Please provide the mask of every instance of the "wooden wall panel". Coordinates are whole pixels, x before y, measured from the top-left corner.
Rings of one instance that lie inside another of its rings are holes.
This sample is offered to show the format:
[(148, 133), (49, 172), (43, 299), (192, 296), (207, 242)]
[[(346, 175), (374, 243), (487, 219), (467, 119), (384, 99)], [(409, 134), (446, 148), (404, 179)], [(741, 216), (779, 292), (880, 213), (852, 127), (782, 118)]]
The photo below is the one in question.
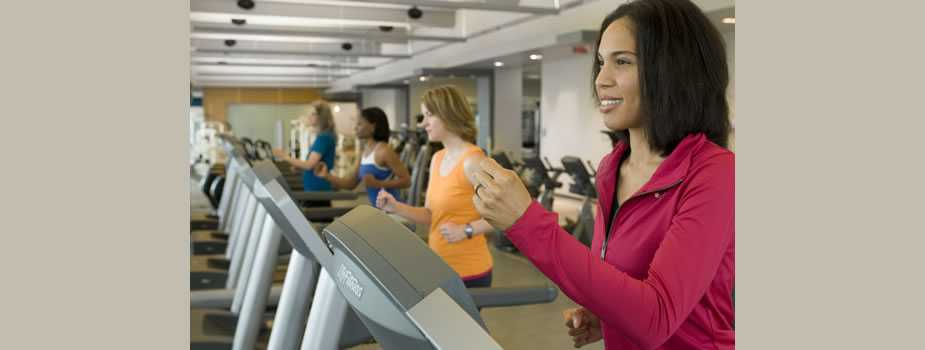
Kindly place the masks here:
[(205, 119), (211, 121), (227, 121), (227, 108), (229, 104), (238, 103), (271, 104), (310, 103), (321, 98), (321, 91), (313, 88), (239, 88), (209, 87), (203, 89), (203, 104)]

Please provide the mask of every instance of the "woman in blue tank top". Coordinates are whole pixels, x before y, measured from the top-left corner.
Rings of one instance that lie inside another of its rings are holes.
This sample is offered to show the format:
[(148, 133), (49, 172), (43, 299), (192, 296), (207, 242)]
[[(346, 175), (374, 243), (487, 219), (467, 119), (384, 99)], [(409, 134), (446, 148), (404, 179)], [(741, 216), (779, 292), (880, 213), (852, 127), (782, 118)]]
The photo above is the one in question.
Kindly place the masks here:
[(343, 189), (353, 189), (362, 181), (365, 185), (370, 203), (374, 205), (379, 189), (383, 189), (398, 198), (398, 189), (410, 186), (410, 175), (407, 168), (402, 164), (398, 155), (388, 143), (390, 132), (387, 116), (380, 108), (372, 107), (362, 110), (355, 129), (357, 137), (366, 142), (359, 167), (354, 171), (352, 175), (344, 178), (334, 176), (329, 173), (328, 168), (323, 163), (318, 165), (314, 172), (316, 176), (329, 182), (334, 188)]

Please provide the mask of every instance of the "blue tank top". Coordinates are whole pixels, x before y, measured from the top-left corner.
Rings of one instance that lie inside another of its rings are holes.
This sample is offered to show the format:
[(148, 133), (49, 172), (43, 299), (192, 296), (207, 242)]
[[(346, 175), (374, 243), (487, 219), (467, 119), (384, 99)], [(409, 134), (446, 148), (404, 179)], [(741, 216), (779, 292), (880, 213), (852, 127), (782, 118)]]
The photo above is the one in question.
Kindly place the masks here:
[[(317, 153), (321, 155), (321, 161), (327, 165), (328, 169), (333, 170), (334, 166), (336, 143), (335, 135), (329, 131), (325, 131), (318, 134), (309, 151)], [(314, 175), (313, 170), (303, 171), (303, 185), (305, 191), (331, 191), (332, 188), (329, 182)]]
[[(386, 180), (391, 177), (393, 173), (391, 169), (378, 166), (375, 162), (375, 149), (372, 150), (368, 156), (362, 157), (358, 173), (358, 181), (362, 182), (362, 180), (366, 174), (371, 174), (376, 179), (381, 181)], [(367, 191), (369, 200), (372, 205), (375, 205), (378, 193), (381, 188), (373, 188), (367, 187)], [(397, 199), (399, 199), (399, 192), (397, 188), (390, 188), (385, 190)]]

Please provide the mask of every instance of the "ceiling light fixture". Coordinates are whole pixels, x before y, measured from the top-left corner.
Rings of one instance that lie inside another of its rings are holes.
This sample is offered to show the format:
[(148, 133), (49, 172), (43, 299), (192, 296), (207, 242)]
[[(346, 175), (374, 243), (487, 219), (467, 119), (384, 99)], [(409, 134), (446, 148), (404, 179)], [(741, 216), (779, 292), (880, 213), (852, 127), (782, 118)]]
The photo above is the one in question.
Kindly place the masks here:
[(416, 6), (413, 6), (413, 7), (409, 9), (407, 13), (410, 19), (415, 19), (415, 20), (419, 19), (423, 16), (423, 12)]
[(495, 63), (494, 61), (494, 66), (497, 67), (501, 67), (505, 64), (504, 63), (500, 61), (496, 61)]
[(735, 24), (735, 18), (733, 17), (727, 17), (722, 19), (722, 22), (728, 24)]
[(544, 57), (540, 54), (532, 54), (528, 57), (532, 60), (540, 60)]
[(254, 8), (255, 4), (253, 0), (238, 0), (237, 3), (238, 7), (245, 10), (250, 10)]

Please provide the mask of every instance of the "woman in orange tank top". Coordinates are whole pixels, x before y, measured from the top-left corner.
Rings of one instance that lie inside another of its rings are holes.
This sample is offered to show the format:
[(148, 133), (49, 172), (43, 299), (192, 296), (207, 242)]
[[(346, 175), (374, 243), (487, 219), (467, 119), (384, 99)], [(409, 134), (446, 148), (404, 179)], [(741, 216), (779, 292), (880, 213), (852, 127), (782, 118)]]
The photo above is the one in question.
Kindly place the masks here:
[(487, 287), (491, 285), (493, 261), (484, 234), (493, 230), (492, 226), (477, 212), (472, 201), (475, 190), (462, 169), (470, 164), (477, 164), (486, 157), (480, 148), (474, 144), (477, 133), (474, 115), (468, 103), (461, 93), (454, 86), (442, 86), (428, 91), (424, 94), (421, 109), (424, 116), (423, 126), (430, 140), (442, 143), (445, 148), (434, 155), (431, 161), (430, 175), (424, 207), (414, 207), (399, 202), (389, 193), (380, 191), (375, 205), (387, 212), (396, 214), (418, 224), (430, 227), (428, 245), (459, 274), (467, 287)]

